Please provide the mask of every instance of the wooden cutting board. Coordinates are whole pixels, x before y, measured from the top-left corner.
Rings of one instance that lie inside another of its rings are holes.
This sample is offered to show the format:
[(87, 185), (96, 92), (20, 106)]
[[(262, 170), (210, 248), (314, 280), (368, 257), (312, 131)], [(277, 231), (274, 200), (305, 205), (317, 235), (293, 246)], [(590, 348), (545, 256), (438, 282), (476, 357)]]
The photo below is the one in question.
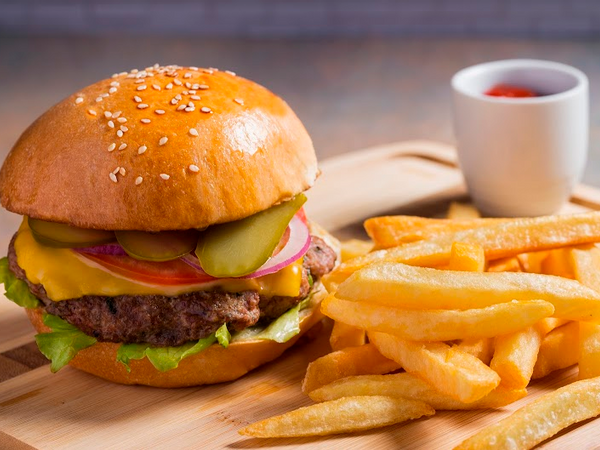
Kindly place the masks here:
[[(37, 351), (33, 339), (34, 333), (22, 310), (0, 297), (0, 445), (0, 449), (111, 448), (165, 448), (240, 449), (244, 448), (369, 449), (399, 448), (408, 449), (450, 449), (482, 427), (495, 422), (542, 394), (575, 380), (576, 368), (563, 370), (533, 384), (527, 397), (506, 408), (486, 411), (440, 412), (430, 418), (361, 433), (320, 438), (258, 440), (239, 436), (236, 431), (245, 424), (313, 403), (299, 389), (308, 362), (328, 352), (327, 324), (317, 330), (315, 340), (304, 339), (274, 362), (260, 368), (238, 381), (210, 386), (172, 390), (115, 385), (68, 367), (52, 375), (46, 361)], [(443, 215), (450, 200), (465, 198), (466, 194), (453, 148), (447, 145), (425, 141), (412, 141), (373, 148), (344, 155), (321, 162), (322, 176), (309, 194), (308, 215), (342, 238), (363, 236), (361, 220), (374, 215), (394, 213), (429, 215)], [(600, 443), (600, 421), (592, 420), (570, 428), (539, 447), (547, 449), (593, 449)], [(578, 188), (564, 212), (600, 209), (600, 191), (584, 186)]]

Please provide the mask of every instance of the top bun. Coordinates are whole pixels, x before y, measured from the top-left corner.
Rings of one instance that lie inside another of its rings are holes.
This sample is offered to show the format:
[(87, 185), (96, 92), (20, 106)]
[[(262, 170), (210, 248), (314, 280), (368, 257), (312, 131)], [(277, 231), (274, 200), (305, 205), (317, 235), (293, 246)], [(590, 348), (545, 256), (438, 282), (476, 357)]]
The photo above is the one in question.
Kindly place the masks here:
[(9, 154), (0, 172), (0, 203), (8, 210), (34, 218), (71, 224), (79, 227), (112, 230), (140, 230), (153, 231), (203, 228), (212, 224), (233, 221), (264, 210), (309, 188), (317, 176), (316, 158), (310, 138), (299, 119), (282, 99), (263, 87), (227, 71), (176, 66), (156, 67), (119, 74), (94, 84), (54, 106), (33, 123), (22, 135)]

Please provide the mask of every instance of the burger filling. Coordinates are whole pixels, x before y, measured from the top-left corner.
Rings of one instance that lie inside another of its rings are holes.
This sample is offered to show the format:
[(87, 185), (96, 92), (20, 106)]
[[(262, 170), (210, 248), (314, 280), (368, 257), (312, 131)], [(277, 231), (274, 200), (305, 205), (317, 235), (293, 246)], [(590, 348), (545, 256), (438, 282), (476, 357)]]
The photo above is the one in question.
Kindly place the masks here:
[(8, 253), (9, 269), (17, 278), (26, 282), (31, 293), (40, 300), (47, 313), (60, 317), (86, 334), (102, 342), (131, 343), (146, 343), (156, 346), (178, 346), (187, 342), (204, 338), (212, 334), (225, 323), (231, 332), (240, 331), (258, 323), (267, 324), (298, 304), (309, 295), (311, 284), (333, 268), (336, 258), (335, 252), (319, 237), (312, 236), (309, 250), (303, 258), (299, 294), (295, 296), (272, 296), (262, 295), (257, 291), (226, 292), (222, 290), (196, 291), (174, 296), (152, 294), (107, 296), (103, 295), (85, 295), (78, 298), (56, 301), (50, 299), (43, 285), (32, 283), (19, 265), (15, 248), (15, 237), (11, 242)]
[[(104, 242), (83, 248), (81, 242), (68, 248), (55, 242), (64, 239), (63, 225), (38, 223), (26, 219), (10, 244), (7, 258), (0, 260), (0, 282), (4, 283), (8, 298), (27, 308), (41, 307), (44, 311), (44, 322), (53, 332), (36, 335), (39, 348), (52, 362), (52, 370), (56, 371), (68, 363), (78, 351), (99, 342), (120, 343), (117, 359), (129, 368), (129, 360), (146, 357), (160, 371), (175, 369), (181, 359), (201, 351), (216, 342), (226, 347), (230, 340), (263, 339), (285, 342), (298, 333), (302, 310), (310, 301), (313, 284), (333, 269), (337, 257), (335, 251), (321, 238), (311, 234), (300, 204), (281, 227), (275, 240), (272, 236), (267, 260), (245, 261), (231, 268), (221, 254), (214, 257), (215, 252), (231, 252), (219, 229), (203, 242), (201, 236), (196, 252), (191, 252), (184, 241), (198, 233), (168, 234), (166, 246), (147, 233), (133, 232), (124, 237), (127, 254), (121, 246), (121, 236), (117, 233), (118, 242)], [(159, 262), (131, 256), (130, 250), (152, 248), (152, 256), (176, 250), (183, 245), (187, 253)], [(246, 232), (238, 233), (241, 226), (225, 224), (233, 242), (237, 242), (234, 253), (244, 252), (240, 245)], [(207, 258), (211, 270), (225, 272), (221, 278), (204, 272), (201, 258)], [(73, 239), (85, 240), (93, 237), (85, 230), (77, 229)], [(243, 227), (251, 228), (253, 223), (244, 218)]]

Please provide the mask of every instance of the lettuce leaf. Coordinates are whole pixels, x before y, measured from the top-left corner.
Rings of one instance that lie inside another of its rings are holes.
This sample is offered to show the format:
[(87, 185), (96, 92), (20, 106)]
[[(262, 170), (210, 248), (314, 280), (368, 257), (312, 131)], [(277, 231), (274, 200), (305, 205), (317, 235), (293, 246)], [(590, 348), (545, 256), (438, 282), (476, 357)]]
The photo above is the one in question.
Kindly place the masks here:
[(215, 333), (216, 338), (218, 342), (222, 347), (227, 348), (228, 348), (230, 340), (231, 340), (231, 335), (227, 327), (227, 324), (223, 324)]
[(217, 341), (214, 333), (209, 336), (196, 342), (190, 342), (178, 347), (152, 347), (147, 344), (124, 344), (120, 346), (117, 352), (117, 360), (125, 365), (128, 372), (131, 370), (129, 364), (131, 360), (138, 360), (147, 357), (148, 359), (157, 370), (163, 372), (177, 368), (181, 360), (187, 357), (198, 353), (204, 350)]
[(98, 342), (95, 338), (88, 336), (77, 328), (71, 325), (59, 317), (48, 314), (44, 314), (43, 319), (44, 324), (53, 330), (53, 332), (37, 334), (35, 337), (36, 342), (42, 354), (51, 361), (51, 372), (56, 372), (69, 363), (79, 351), (91, 346)]
[(10, 300), (22, 307), (32, 309), (36, 308), (39, 304), (39, 300), (30, 292), (26, 282), (20, 280), (10, 271), (7, 257), (5, 257), (0, 259), (0, 283), (4, 284), (5, 291), (5, 296)]
[(261, 340), (272, 340), (279, 343), (284, 343), (300, 333), (300, 311), (309, 305), (313, 296), (309, 296), (294, 307), (290, 309), (274, 321), (265, 327), (256, 326), (247, 328), (235, 334), (232, 341), (252, 340), (256, 339)]

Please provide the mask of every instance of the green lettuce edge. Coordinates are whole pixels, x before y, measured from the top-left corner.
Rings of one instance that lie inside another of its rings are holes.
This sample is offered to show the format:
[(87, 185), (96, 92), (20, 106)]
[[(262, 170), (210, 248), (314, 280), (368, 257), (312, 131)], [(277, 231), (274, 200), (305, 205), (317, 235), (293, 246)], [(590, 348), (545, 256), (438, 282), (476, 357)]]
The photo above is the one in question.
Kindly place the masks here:
[(4, 284), (6, 298), (12, 301), (23, 308), (34, 309), (38, 307), (40, 303), (38, 299), (29, 291), (29, 287), (25, 281), (18, 279), (10, 270), (7, 256), (0, 259), (0, 283)]

